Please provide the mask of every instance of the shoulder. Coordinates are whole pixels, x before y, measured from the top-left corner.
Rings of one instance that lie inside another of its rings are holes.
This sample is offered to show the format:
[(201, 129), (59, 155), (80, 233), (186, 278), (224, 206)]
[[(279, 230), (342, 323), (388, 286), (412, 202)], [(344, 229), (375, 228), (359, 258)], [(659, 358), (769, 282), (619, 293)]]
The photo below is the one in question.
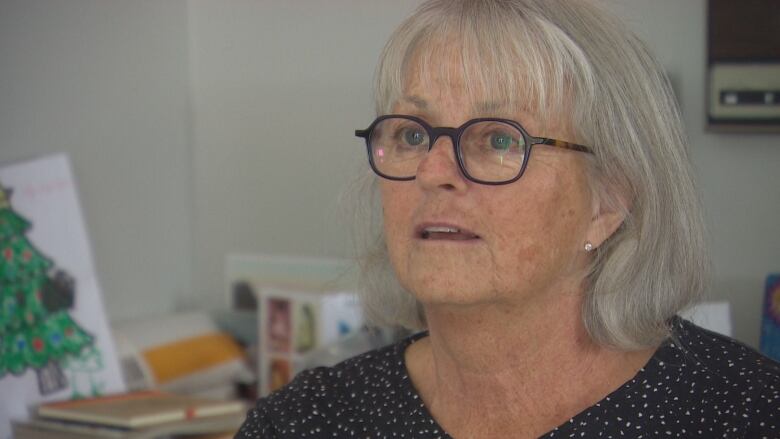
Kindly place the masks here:
[(726, 336), (704, 329), (682, 319), (676, 319), (673, 324), (673, 335), (671, 343), (675, 349), (680, 360), (686, 360), (692, 362), (695, 369), (699, 369), (703, 372), (707, 372), (723, 384), (750, 384), (759, 388), (771, 387), (776, 389), (780, 383), (780, 364), (744, 344)]
[(668, 361), (670, 369), (680, 366), (679, 370), (688, 392), (695, 396), (704, 407), (724, 421), (729, 418), (753, 432), (750, 437), (763, 437), (768, 431), (773, 438), (780, 430), (780, 364), (764, 356), (750, 347), (728, 337), (706, 330), (686, 321), (679, 319), (674, 321), (673, 336), (669, 348), (665, 349), (665, 355), (660, 360)]
[(389, 346), (362, 354), (331, 367), (321, 367), (304, 371), (297, 375), (291, 383), (257, 402), (255, 408), (248, 413), (247, 418), (237, 437), (242, 438), (288, 438), (318, 435), (326, 431), (335, 431), (357, 420), (370, 417), (375, 405), (381, 401), (380, 392), (399, 394), (408, 379), (403, 361), (403, 351), (415, 338), (411, 338)]

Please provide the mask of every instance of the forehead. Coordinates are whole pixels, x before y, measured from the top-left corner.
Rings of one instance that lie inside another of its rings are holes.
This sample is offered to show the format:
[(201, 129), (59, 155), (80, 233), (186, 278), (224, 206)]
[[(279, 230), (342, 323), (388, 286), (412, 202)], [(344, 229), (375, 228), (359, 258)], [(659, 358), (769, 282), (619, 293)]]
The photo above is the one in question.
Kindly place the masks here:
[(517, 109), (527, 109), (528, 102), (499, 84), (507, 84), (506, 77), (499, 81), (490, 65), (480, 56), (476, 56), (465, 49), (462, 43), (434, 41), (419, 46), (403, 65), (400, 98), (418, 106), (425, 106), (426, 102), (418, 98), (434, 99), (438, 102), (453, 100), (468, 104), (470, 108), (487, 111), (511, 107)]
[[(516, 120), (524, 125), (527, 129), (539, 132), (545, 129), (545, 120), (561, 120), (552, 111), (542, 115), (538, 110), (539, 106), (534, 88), (529, 82), (521, 63), (512, 63), (508, 58), (498, 65), (482, 54), (467, 50), (458, 40), (447, 42), (429, 42), (418, 47), (404, 64), (401, 77), (401, 89), (394, 100), (393, 108), (413, 109), (432, 116), (444, 109), (456, 109), (464, 118), (483, 117), (502, 117)], [(512, 70), (500, 67), (511, 64), (515, 65)]]

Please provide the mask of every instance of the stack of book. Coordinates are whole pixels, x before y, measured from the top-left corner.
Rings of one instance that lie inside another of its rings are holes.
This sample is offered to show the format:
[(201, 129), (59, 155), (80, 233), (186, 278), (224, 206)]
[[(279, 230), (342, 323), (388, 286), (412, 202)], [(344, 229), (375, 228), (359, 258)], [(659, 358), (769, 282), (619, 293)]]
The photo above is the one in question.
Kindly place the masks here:
[(143, 439), (153, 439), (175, 437), (232, 437), (240, 426), (245, 414), (245, 403), (238, 401), (225, 401), (177, 395), (158, 391), (144, 391), (89, 399), (50, 403), (40, 405), (31, 420), (17, 422), (13, 424), (14, 438), (19, 439), (64, 439), (87, 438)]

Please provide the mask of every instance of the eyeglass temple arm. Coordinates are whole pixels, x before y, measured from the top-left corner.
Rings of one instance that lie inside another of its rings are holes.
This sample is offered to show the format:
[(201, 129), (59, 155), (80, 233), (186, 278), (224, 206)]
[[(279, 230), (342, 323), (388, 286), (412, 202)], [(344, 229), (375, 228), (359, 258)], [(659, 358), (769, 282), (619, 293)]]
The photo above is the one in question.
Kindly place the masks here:
[(582, 145), (564, 141), (550, 138), (534, 137), (536, 138), (532, 138), (532, 144), (541, 144), (560, 148), (564, 149), (577, 151), (592, 154), (592, 151), (589, 147)]
[(355, 130), (355, 136), (357, 137), (366, 138), (368, 135), (368, 130)]

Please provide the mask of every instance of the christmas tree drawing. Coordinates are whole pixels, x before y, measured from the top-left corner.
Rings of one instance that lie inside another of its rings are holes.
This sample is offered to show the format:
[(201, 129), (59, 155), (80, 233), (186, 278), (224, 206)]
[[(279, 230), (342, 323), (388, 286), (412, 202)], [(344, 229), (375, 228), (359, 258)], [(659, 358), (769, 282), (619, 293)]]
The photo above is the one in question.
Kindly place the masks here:
[(0, 186), (0, 379), (9, 374), (20, 376), (30, 369), (36, 371), (40, 395), (46, 395), (68, 387), (68, 381), (60, 366), (68, 360), (78, 358), (92, 346), (94, 339), (72, 319), (68, 312), (73, 306), (75, 298), (74, 280), (62, 270), (55, 270), (53, 262), (35, 248), (25, 235), (32, 227), (31, 223), (17, 214), (10, 204), (10, 192)]

